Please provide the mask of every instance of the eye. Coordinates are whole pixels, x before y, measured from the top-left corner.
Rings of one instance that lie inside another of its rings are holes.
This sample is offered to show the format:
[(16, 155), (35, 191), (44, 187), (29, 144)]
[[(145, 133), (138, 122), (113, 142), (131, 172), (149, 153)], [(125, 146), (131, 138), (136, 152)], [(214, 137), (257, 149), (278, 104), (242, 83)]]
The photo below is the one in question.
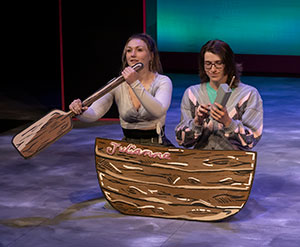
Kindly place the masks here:
[(214, 63), (218, 66), (220, 66), (224, 63), (221, 61), (217, 61)]
[(210, 66), (212, 63), (209, 61), (205, 61), (205, 65)]

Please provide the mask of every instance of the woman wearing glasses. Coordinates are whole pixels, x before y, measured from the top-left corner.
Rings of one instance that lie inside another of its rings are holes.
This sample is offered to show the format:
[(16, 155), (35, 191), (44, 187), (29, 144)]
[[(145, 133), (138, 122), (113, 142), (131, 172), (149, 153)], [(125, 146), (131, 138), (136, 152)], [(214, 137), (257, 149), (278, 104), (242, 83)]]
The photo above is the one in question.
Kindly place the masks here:
[[(263, 126), (263, 107), (262, 100), (257, 90), (253, 87), (240, 82), (241, 66), (235, 62), (235, 57), (233, 52), (228, 44), (220, 40), (210, 40), (201, 49), (200, 53), (199, 66), (200, 84), (191, 86), (187, 88), (182, 99), (181, 108), (181, 120), (175, 129), (177, 144), (187, 147), (193, 147), (197, 149), (218, 150), (249, 150), (254, 147), (261, 138)], [(224, 107), (218, 103), (214, 103), (219, 86), (225, 83), (231, 86), (232, 92), (227, 103)]]

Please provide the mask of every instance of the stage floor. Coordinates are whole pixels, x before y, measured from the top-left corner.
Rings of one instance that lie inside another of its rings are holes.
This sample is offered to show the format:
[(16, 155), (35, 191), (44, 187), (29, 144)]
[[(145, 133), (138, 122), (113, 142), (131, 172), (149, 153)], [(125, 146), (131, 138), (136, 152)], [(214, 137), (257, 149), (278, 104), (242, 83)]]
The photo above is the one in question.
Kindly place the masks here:
[[(279, 246), (299, 246), (300, 238), (300, 127), (300, 78), (266, 77), (242, 77), (244, 82), (254, 86), (259, 90), (264, 102), (264, 129), (262, 139), (254, 149), (258, 154), (257, 167), (252, 190), (248, 202), (239, 213), (226, 220), (218, 222), (203, 222), (122, 215), (108, 205), (100, 191), (95, 168), (94, 147), (95, 137), (121, 139), (122, 133), (118, 121), (101, 121), (91, 124), (76, 122), (72, 131), (32, 159), (24, 160), (11, 145), (11, 138), (25, 126), (20, 126), (0, 133), (0, 148), (1, 152), (0, 173), (0, 247), (55, 246), (113, 246), (174, 247), (211, 246), (216, 247), (235, 246)], [(173, 81), (174, 87), (172, 104), (167, 116), (166, 131), (168, 137), (175, 145), (174, 129), (180, 118), (180, 101), (185, 88), (190, 85), (198, 83), (198, 75), (169, 74)], [(17, 121), (17, 113), (10, 113), (16, 116)]]

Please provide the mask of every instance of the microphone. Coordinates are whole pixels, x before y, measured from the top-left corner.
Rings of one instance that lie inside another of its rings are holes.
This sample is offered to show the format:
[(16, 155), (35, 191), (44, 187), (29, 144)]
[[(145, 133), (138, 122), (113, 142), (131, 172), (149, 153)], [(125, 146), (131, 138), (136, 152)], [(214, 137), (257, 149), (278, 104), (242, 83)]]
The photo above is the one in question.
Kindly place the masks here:
[(131, 67), (137, 72), (140, 71), (142, 69), (143, 69), (144, 66), (143, 63), (139, 63), (141, 62), (137, 63)]

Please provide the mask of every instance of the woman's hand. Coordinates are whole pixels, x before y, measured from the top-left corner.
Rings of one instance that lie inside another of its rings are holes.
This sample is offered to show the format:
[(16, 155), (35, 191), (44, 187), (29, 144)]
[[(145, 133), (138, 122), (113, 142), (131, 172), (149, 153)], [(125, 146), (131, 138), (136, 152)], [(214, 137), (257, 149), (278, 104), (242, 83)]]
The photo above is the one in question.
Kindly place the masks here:
[(215, 104), (212, 106), (210, 114), (212, 118), (216, 120), (218, 122), (223, 124), (225, 126), (223, 127), (228, 127), (230, 124), (232, 120), (229, 116), (227, 110), (225, 106), (224, 108), (221, 104), (217, 103), (213, 103)]
[(196, 110), (195, 118), (194, 119), (194, 123), (197, 125), (202, 125), (203, 121), (208, 117), (209, 117), (210, 107), (212, 105), (208, 104), (204, 105), (205, 104), (201, 104)]
[(86, 106), (82, 106), (82, 103), (80, 99), (78, 99), (74, 100), (69, 106), (69, 109), (77, 115), (82, 114), (82, 112), (88, 109), (88, 107)]
[(138, 72), (137, 72), (131, 67), (126, 67), (122, 72), (122, 74), (124, 78), (128, 84), (132, 84), (134, 82), (139, 79), (139, 75)]

